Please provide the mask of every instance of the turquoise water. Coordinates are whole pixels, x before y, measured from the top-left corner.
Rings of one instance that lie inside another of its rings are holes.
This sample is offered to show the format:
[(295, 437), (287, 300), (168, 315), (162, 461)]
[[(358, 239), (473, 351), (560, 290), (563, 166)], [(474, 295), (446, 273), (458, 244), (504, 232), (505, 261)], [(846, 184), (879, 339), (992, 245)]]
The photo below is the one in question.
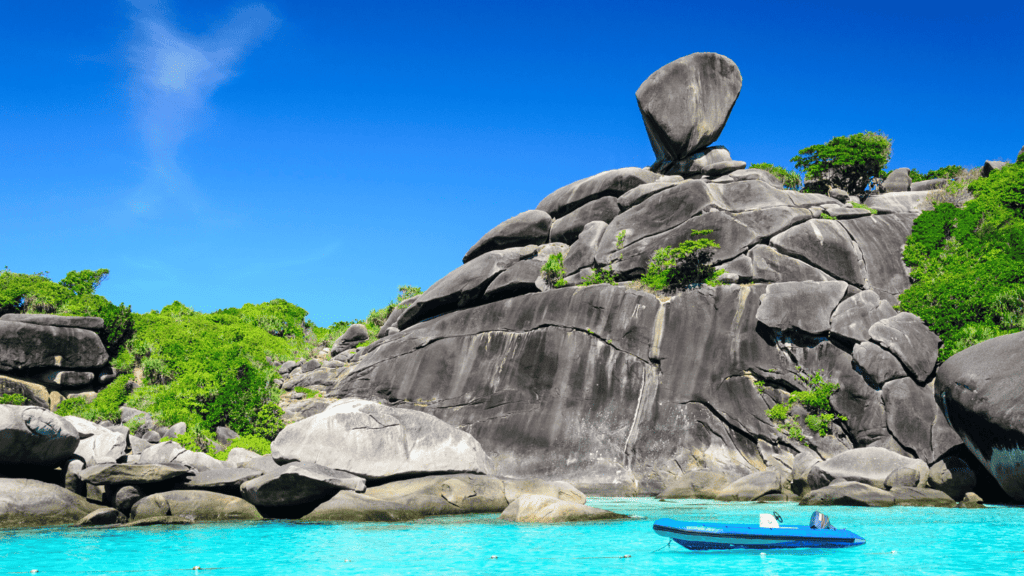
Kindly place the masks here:
[(805, 523), (813, 510), (793, 504), (722, 503), (696, 500), (661, 502), (648, 498), (593, 498), (587, 503), (637, 517), (630, 521), (559, 525), (515, 525), (499, 521), (496, 514), (438, 518), (399, 524), (306, 524), (283, 521), (114, 529), (51, 529), (0, 531), (0, 575), (38, 570), (38, 575), (113, 574), (161, 575), (208, 574), (219, 576), (246, 575), (328, 575), (351, 574), (384, 575), (439, 574), (446, 576), (478, 574), (701, 574), (798, 576), (808, 574), (893, 575), (901, 574), (1024, 574), (1024, 508), (994, 507), (983, 510), (821, 507), (836, 526), (849, 529), (868, 539), (865, 546), (835, 550), (749, 551), (688, 551), (654, 534), (650, 526), (657, 518), (699, 519), (711, 522), (757, 523), (758, 513), (776, 510), (790, 523)]

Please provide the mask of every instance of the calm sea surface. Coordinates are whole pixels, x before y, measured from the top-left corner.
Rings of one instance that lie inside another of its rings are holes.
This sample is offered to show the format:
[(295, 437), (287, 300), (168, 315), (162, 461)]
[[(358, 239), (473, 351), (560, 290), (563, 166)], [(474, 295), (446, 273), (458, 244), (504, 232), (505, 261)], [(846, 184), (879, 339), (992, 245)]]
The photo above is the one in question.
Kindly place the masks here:
[(881, 509), (834, 507), (820, 508), (836, 526), (852, 530), (868, 540), (865, 546), (835, 550), (749, 551), (688, 551), (652, 533), (652, 522), (661, 517), (714, 522), (757, 523), (758, 513), (776, 510), (790, 523), (807, 523), (813, 509), (790, 504), (722, 503), (698, 500), (661, 502), (648, 498), (591, 498), (587, 503), (636, 517), (629, 521), (558, 525), (515, 525), (499, 521), (496, 514), (447, 517), (397, 524), (308, 524), (283, 521), (116, 529), (46, 529), (0, 532), (0, 575), (37, 572), (41, 575), (111, 574), (164, 575), (384, 575), (439, 574), (446, 576), (477, 574), (673, 574), (692, 576), (704, 574), (799, 576), (809, 574), (887, 575), (922, 574), (1024, 574), (1024, 508), (996, 507), (980, 510), (933, 509), (904, 507)]

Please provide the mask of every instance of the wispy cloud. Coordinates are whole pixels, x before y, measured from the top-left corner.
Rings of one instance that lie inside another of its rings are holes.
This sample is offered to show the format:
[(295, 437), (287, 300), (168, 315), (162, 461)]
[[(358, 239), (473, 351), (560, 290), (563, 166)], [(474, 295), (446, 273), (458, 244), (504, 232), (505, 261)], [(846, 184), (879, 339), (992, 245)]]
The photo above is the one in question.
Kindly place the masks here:
[(131, 95), (140, 130), (148, 151), (151, 176), (129, 202), (136, 213), (147, 213), (167, 198), (196, 212), (207, 207), (203, 195), (195, 190), (188, 177), (178, 166), (177, 155), (181, 143), (207, 120), (210, 96), (218, 88), (237, 75), (235, 69), (249, 50), (271, 34), (279, 21), (263, 5), (253, 5), (237, 10), (226, 24), (201, 36), (190, 35), (172, 25), (158, 1), (130, 0), (137, 11), (135, 18), (135, 36), (129, 52), (129, 63), (132, 69)]

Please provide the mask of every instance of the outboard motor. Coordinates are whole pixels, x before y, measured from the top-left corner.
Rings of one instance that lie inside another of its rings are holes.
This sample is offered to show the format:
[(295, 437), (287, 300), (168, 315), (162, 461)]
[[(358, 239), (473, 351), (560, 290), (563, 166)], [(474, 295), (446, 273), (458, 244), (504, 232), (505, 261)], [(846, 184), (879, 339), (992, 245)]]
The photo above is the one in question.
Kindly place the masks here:
[(812, 513), (810, 524), (810, 529), (835, 530), (835, 529), (830, 523), (829, 518), (825, 515), (818, 511)]

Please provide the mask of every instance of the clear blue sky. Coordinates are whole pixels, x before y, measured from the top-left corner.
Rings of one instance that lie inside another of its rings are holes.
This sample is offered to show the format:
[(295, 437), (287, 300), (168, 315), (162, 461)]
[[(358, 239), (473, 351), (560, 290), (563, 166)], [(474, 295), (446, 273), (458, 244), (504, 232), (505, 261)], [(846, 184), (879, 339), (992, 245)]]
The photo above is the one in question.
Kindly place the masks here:
[(884, 131), (895, 141), (891, 167), (910, 166), (923, 171), (950, 164), (979, 165), (987, 159), (1012, 159), (1024, 143), (1024, 2), (835, 3), (737, 2), (719, 5), (691, 2), (463, 2), (355, 3), (99, 2), (8, 3), (0, 20), (0, 265), (22, 273), (48, 271), (55, 281), (71, 269), (111, 269), (100, 293), (141, 313), (178, 300), (203, 312), (281, 297), (306, 309), (318, 326), (359, 317), (393, 299), (400, 283), (426, 287), (460, 264), (463, 254), (485, 232), (568, 182), (611, 168), (648, 165), (654, 160), (633, 95), (642, 81), (661, 65), (692, 52), (713, 51), (732, 57), (743, 74), (743, 89), (720, 140), (738, 160), (784, 164), (802, 147), (865, 130)]

